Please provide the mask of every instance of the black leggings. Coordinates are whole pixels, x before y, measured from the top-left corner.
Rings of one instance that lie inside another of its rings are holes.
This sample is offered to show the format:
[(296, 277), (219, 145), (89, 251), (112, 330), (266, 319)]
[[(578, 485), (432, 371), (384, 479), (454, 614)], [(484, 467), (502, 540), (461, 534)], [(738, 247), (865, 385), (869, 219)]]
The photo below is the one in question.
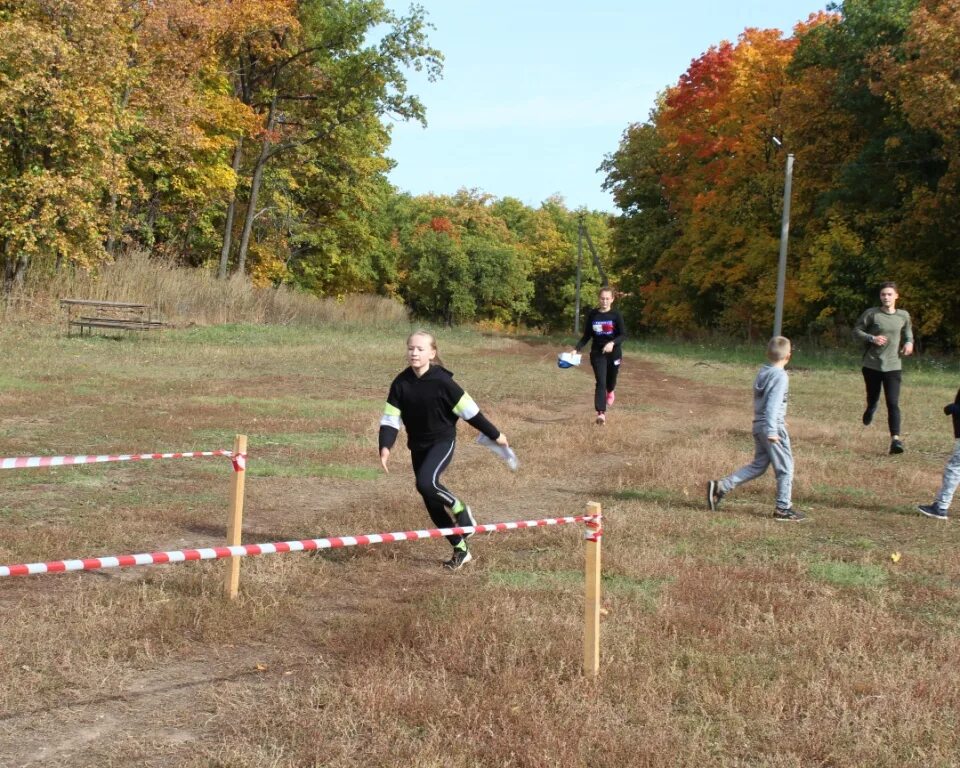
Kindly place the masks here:
[(614, 358), (610, 355), (599, 353), (591, 353), (590, 360), (595, 376), (596, 383), (595, 392), (595, 408), (597, 412), (605, 412), (607, 405), (607, 394), (615, 389), (621, 361), (621, 357)]
[(872, 411), (877, 407), (882, 387), (886, 403), (890, 435), (899, 435), (901, 427), (901, 412), (898, 404), (902, 379), (902, 370), (883, 372), (863, 367), (862, 372), (866, 387), (867, 409)]
[[(412, 465), (414, 470), (417, 490), (422, 497), (431, 519), (438, 529), (455, 525), (455, 520), (448, 510), (456, 504), (457, 499), (439, 480), (440, 475), (449, 465), (454, 453), (455, 439), (441, 441), (425, 449), (411, 450)], [(455, 547), (463, 538), (459, 535), (450, 535), (445, 538)]]

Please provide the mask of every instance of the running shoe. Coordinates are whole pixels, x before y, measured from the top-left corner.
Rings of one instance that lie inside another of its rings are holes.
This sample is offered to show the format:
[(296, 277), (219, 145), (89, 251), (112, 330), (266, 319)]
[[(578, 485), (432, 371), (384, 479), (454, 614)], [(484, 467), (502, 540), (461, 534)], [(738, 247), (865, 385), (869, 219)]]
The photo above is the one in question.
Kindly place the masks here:
[(892, 455), (905, 453), (904, 452), (905, 449), (903, 443), (900, 439), (894, 438), (891, 442), (889, 452)]
[(614, 404), (616, 397), (614, 391), (608, 391), (606, 398), (606, 402), (608, 406), (612, 406)]
[(447, 570), (454, 571), (458, 571), (466, 564), (472, 561), (472, 555), (468, 549), (455, 549), (451, 558), (443, 563), (443, 567)]
[(600, 425), (604, 425), (606, 421), (606, 417), (604, 412), (597, 412), (595, 424)]
[(923, 505), (917, 505), (917, 509), (922, 515), (936, 519), (945, 520), (949, 520), (949, 517), (946, 511), (941, 509), (935, 504)]
[(721, 489), (719, 480), (710, 480), (707, 485), (707, 498), (709, 509), (714, 512), (718, 509), (725, 494)]
[(774, 519), (778, 521), (786, 521), (801, 522), (807, 520), (807, 517), (802, 513), (792, 508), (786, 509), (781, 509), (777, 508), (774, 514)]

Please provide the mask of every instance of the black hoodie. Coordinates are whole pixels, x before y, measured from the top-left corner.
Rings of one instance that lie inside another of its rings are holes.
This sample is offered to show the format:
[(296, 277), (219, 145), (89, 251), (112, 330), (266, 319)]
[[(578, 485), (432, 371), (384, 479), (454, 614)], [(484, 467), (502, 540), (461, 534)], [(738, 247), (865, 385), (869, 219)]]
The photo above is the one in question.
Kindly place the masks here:
[(391, 384), (379, 433), (379, 447), (393, 448), (399, 429), (399, 421), (403, 422), (408, 436), (407, 445), (412, 450), (423, 450), (442, 440), (451, 440), (455, 438), (457, 420), (462, 418), (492, 440), (499, 438), (500, 431), (485, 418), (474, 401), (453, 379), (453, 374), (442, 366), (431, 365), (423, 375), (418, 377), (412, 368), (408, 367), (397, 376)]
[(952, 416), (954, 435), (955, 438), (960, 439), (960, 389), (958, 389), (954, 402), (949, 404), (944, 407), (944, 414)]

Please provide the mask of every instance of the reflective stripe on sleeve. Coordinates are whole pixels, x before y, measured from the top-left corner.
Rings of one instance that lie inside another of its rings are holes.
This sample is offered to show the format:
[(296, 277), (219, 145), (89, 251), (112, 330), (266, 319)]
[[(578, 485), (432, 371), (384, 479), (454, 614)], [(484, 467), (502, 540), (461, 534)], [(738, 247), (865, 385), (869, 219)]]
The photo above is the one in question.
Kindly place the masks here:
[(392, 405), (389, 402), (385, 404), (383, 415), (380, 422), (380, 426), (387, 426), (399, 430), (401, 425), (401, 413), (400, 409)]
[(464, 394), (453, 409), (454, 413), (463, 420), (467, 421), (475, 416), (481, 411), (473, 399), (465, 392)]

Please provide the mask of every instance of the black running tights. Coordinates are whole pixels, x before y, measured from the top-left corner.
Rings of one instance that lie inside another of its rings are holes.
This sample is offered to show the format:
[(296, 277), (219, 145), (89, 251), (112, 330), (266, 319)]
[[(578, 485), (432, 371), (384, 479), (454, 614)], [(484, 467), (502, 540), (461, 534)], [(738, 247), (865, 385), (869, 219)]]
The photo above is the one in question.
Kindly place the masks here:
[(899, 400), (902, 378), (902, 370), (883, 372), (863, 367), (862, 372), (866, 387), (867, 409), (876, 409), (882, 388), (886, 403), (890, 435), (900, 435), (901, 423), (901, 412), (899, 406)]
[[(417, 490), (422, 497), (431, 519), (438, 528), (450, 527), (456, 523), (448, 509), (454, 506), (457, 499), (440, 481), (440, 475), (449, 465), (454, 453), (455, 439), (439, 441), (425, 449), (410, 449)], [(448, 541), (454, 546), (460, 543), (462, 537), (458, 535), (447, 536)]]
[(595, 376), (596, 383), (595, 392), (595, 411), (600, 412), (605, 412), (607, 408), (607, 393), (615, 390), (621, 359), (608, 354), (590, 354), (590, 360)]

